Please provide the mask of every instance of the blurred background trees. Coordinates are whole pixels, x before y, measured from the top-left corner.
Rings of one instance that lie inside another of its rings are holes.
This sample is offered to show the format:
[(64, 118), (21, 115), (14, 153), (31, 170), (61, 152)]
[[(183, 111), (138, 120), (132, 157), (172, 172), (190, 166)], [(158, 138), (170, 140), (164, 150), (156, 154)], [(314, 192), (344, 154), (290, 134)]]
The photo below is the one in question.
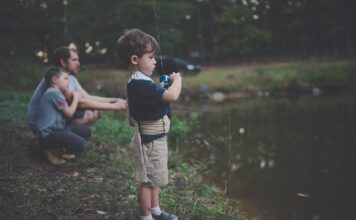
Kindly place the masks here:
[(39, 60), (44, 63), (49, 62), (54, 49), (60, 46), (69, 45), (74, 45), (78, 48), (83, 63), (116, 63), (115, 44), (118, 37), (123, 29), (137, 27), (156, 37), (160, 41), (163, 54), (171, 54), (205, 64), (217, 64), (230, 62), (288, 60), (304, 60), (312, 58), (342, 58), (355, 56), (356, 20), (352, 13), (356, 8), (356, 2), (348, 0), (287, 0), (182, 0), (178, 1), (162, 0), (2, 0), (0, 4), (0, 45), (2, 61), (1, 65), (10, 65), (4, 63), (14, 59), (29, 60)]

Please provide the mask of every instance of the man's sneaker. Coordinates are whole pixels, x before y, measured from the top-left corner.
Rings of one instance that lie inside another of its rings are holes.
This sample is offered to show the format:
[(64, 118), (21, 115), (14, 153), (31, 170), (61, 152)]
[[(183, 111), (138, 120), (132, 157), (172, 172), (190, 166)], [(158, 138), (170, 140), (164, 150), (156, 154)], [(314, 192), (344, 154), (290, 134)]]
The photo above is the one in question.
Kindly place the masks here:
[(166, 212), (162, 210), (160, 215), (159, 216), (157, 215), (152, 214), (153, 218), (156, 220), (178, 220), (177, 216), (174, 215)]

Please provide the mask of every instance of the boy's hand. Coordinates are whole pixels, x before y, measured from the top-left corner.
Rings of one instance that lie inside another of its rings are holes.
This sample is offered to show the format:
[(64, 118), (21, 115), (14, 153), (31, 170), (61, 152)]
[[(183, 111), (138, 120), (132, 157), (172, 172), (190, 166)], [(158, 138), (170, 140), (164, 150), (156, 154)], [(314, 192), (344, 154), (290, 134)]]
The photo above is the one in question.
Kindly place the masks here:
[(75, 91), (72, 92), (73, 100), (75, 99), (79, 100), (79, 99), (81, 96), (79, 92)]
[(174, 72), (170, 75), (170, 79), (172, 83), (177, 77), (181, 77), (181, 76), (179, 72)]
[(64, 97), (68, 100), (71, 100), (73, 97), (73, 91), (69, 89), (65, 90), (63, 93)]

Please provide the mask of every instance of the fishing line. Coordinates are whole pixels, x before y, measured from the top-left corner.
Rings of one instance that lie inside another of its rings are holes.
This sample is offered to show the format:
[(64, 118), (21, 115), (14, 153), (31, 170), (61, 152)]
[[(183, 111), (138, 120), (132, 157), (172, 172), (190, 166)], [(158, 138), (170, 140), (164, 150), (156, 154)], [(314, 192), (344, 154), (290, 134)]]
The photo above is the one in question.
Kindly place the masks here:
[(162, 71), (161, 75), (164, 71), (163, 70), (164, 67), (163, 65), (162, 52), (161, 54), (162, 50), (160, 38), (160, 33), (158, 19), (158, 14), (156, 8), (155, 0), (152, 0), (152, 4), (154, 15), (156, 30), (157, 39), (158, 43), (159, 44), (161, 49), (160, 51), (161, 57), (160, 55), (160, 60)]
[[(162, 74), (164, 73), (164, 66), (162, 56), (161, 38), (160, 29), (159, 18), (156, 5), (155, 0), (152, 0), (152, 6), (154, 15), (156, 31), (157, 39), (158, 44), (159, 44), (161, 49), (160, 52), (161, 56), (160, 57), (160, 62), (162, 69), (161, 75)], [(174, 109), (179, 111), (194, 112), (203, 112), (205, 111), (189, 108), (185, 108), (177, 107), (179, 108), (174, 108)], [(166, 39), (167, 42), (169, 42), (168, 39), (167, 40), (163, 34), (162, 37)]]

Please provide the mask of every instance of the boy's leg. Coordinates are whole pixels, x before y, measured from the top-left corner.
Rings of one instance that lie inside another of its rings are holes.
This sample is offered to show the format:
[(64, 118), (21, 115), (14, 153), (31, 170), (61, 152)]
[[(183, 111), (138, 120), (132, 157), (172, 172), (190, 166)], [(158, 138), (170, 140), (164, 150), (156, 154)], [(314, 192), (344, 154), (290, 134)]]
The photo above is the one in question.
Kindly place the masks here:
[(85, 139), (85, 140), (89, 140), (89, 139), (91, 136), (91, 131), (89, 126), (88, 125), (84, 125), (83, 124), (79, 125), (72, 125), (68, 126), (68, 127), (71, 131)]
[[(152, 173), (151, 178), (155, 180), (155, 185), (166, 185), (168, 182), (168, 169), (167, 165), (168, 159), (168, 154), (167, 141), (166, 136), (165, 138), (154, 140), (154, 146), (150, 155), (153, 167), (156, 173)], [(152, 215), (155, 220), (178, 220), (177, 216), (164, 211), (160, 209), (159, 202), (159, 187), (153, 187), (151, 193), (151, 209)]]
[(78, 118), (73, 121), (72, 124), (78, 125), (81, 124), (90, 125), (94, 123), (99, 117), (100, 119), (101, 113), (102, 112), (95, 110), (85, 110), (85, 113), (83, 117), (82, 118)]
[(159, 187), (153, 187), (151, 193), (151, 209), (152, 215), (158, 216), (161, 215), (161, 210), (159, 204)]
[(146, 216), (151, 215), (151, 203), (152, 187), (150, 187), (146, 185), (143, 183), (141, 183), (139, 187), (138, 194), (139, 212), (140, 216)]
[(62, 148), (66, 149), (68, 153), (83, 152), (86, 141), (84, 138), (70, 130), (69, 128), (63, 129), (65, 130), (55, 132), (46, 137), (47, 146), (51, 149), (56, 148)]
[(159, 187), (152, 187), (151, 194), (151, 208), (159, 206)]

